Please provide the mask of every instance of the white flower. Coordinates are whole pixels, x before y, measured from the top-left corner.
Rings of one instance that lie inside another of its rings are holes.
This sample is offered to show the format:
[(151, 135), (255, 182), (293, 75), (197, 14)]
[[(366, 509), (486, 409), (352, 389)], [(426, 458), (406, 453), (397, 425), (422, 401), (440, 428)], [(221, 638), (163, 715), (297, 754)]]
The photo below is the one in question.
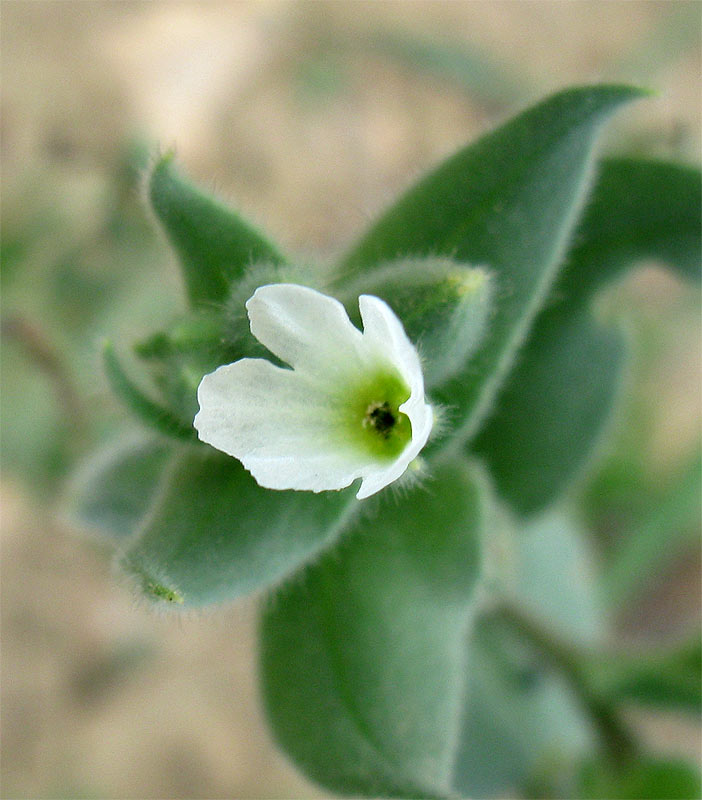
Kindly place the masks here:
[(276, 284), (259, 287), (246, 304), (253, 336), (293, 369), (282, 368), (262, 359), (245, 358), (205, 376), (197, 389), (200, 409), (193, 422), (201, 440), (239, 459), (260, 485), (267, 488), (321, 491), (345, 488), (358, 478), (363, 478), (357, 497), (367, 498), (400, 477), (427, 442), (433, 423), (432, 407), (426, 402), (420, 361), (401, 324), (387, 304), (376, 296), (362, 295), (358, 301), (365, 331), (359, 331), (350, 321), (341, 302), (309, 288), (292, 284)]

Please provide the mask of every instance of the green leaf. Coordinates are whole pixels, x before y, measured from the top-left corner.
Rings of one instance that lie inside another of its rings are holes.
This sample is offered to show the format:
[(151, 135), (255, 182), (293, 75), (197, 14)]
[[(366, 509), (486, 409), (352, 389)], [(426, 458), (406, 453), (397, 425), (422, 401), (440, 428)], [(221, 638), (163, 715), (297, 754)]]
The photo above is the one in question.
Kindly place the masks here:
[(646, 517), (617, 544), (611, 555), (603, 575), (604, 594), (611, 608), (621, 608), (646, 586), (653, 576), (659, 574), (688, 546), (699, 542), (700, 500), (700, 489), (702, 485), (702, 454), (698, 451), (694, 459), (683, 468), (671, 487), (664, 495), (658, 498), (655, 506)]
[(569, 515), (560, 510), (553, 510), (533, 520), (521, 530), (517, 540), (517, 552), (515, 600), (523, 610), (536, 615), (553, 627), (558, 636), (586, 645), (592, 645), (602, 640), (606, 627), (603, 607), (599, 599), (595, 559), (588, 545), (589, 539)]
[(186, 422), (165, 406), (147, 396), (131, 379), (124, 370), (111, 343), (105, 342), (103, 350), (105, 369), (110, 385), (114, 392), (133, 413), (148, 426), (169, 437), (187, 441), (193, 441), (197, 439), (196, 432), (191, 423)]
[(361, 328), (357, 297), (364, 292), (385, 299), (402, 321), (410, 340), (418, 347), (423, 361), (425, 382), (429, 389), (444, 382), (462, 368), (480, 343), (485, 333), (492, 307), (489, 274), (483, 269), (457, 263), (449, 259), (429, 258), (403, 261), (385, 266), (346, 288), (341, 298), (346, 304), (352, 321)]
[(678, 760), (664, 760), (651, 757), (643, 757), (633, 764), (618, 769), (603, 761), (589, 761), (582, 766), (580, 776), (580, 790), (579, 797), (595, 800), (606, 798), (616, 800), (698, 800), (702, 789), (699, 772), (693, 766)]
[(192, 306), (221, 304), (227, 297), (231, 283), (242, 276), (247, 267), (256, 262), (282, 263), (283, 259), (276, 247), (268, 241), (255, 229), (222, 203), (196, 187), (175, 168), (173, 154), (167, 154), (158, 161), (149, 179), (149, 198), (155, 214), (179, 257), (184, 275), (188, 297)]
[(119, 441), (87, 461), (78, 472), (69, 491), (67, 502), (68, 513), (81, 524), (118, 539), (123, 539), (133, 534), (152, 503), (160, 480), (173, 449), (171, 444), (157, 439), (146, 440), (141, 436), (121, 436)]
[(2, 416), (8, 423), (0, 425), (0, 450), (5, 473), (21, 480), (34, 491), (51, 494), (60, 483), (71, 463), (74, 449), (79, 440), (80, 420), (72, 403), (65, 403), (72, 396), (66, 392), (67, 384), (63, 387), (57, 384), (56, 377), (37, 359), (28, 358), (28, 353), (17, 345), (8, 334), (7, 326), (3, 325), (0, 347), (0, 384), (2, 388)]
[(225, 323), (222, 314), (209, 311), (197, 311), (189, 314), (173, 323), (167, 330), (153, 334), (135, 346), (135, 352), (140, 358), (147, 359), (165, 360), (175, 356), (198, 354), (204, 351), (209, 352), (221, 349)]
[(261, 488), (237, 460), (207, 447), (185, 447), (171, 465), (156, 502), (137, 537), (130, 542), (118, 561), (141, 592), (155, 602), (173, 602), (194, 607), (233, 599), (274, 584), (333, 540), (357, 505), (353, 498), (353, 490), (315, 494), (309, 492), (277, 491)]
[(700, 174), (694, 169), (650, 161), (615, 159), (603, 162), (597, 184), (564, 271), (553, 292), (554, 302), (539, 314), (517, 364), (498, 397), (494, 412), (469, 448), (486, 460), (502, 497), (523, 514), (534, 514), (555, 500), (581, 470), (596, 447), (611, 416), (625, 362), (625, 342), (619, 329), (603, 327), (591, 318), (590, 302), (596, 291), (642, 259), (657, 259), (672, 266), (682, 277), (699, 278), (701, 240)]
[(644, 259), (656, 259), (673, 268), (681, 277), (699, 281), (701, 276), (700, 251), (702, 247), (702, 178), (698, 169), (654, 160), (619, 158), (604, 160), (600, 167), (597, 183), (577, 235), (557, 290), (566, 298), (584, 305), (602, 287), (621, 275), (635, 263)]
[(495, 411), (468, 449), (479, 454), (486, 461), (497, 485), (499, 494), (523, 515), (534, 515), (554, 501), (572, 480), (592, 453), (612, 414), (612, 410), (621, 388), (623, 371), (626, 363), (626, 340), (618, 328), (608, 328), (593, 320), (588, 309), (573, 309), (564, 305), (546, 308), (539, 317), (513, 371), (498, 398)]
[(377, 34), (370, 42), (372, 48), (412, 70), (414, 74), (425, 73), (448, 81), (468, 91), (472, 99), (492, 108), (513, 104), (525, 96), (526, 90), (524, 83), (490, 55), (464, 40), (450, 43), (442, 39), (433, 41), (394, 31)]
[(508, 632), (481, 620), (469, 644), (468, 652), (466, 704), (455, 768), (454, 786), (465, 797), (503, 797), (521, 793), (535, 777), (558, 779), (558, 774), (569, 766), (574, 758), (583, 757), (593, 746), (592, 732), (575, 696), (563, 677), (543, 663), (534, 652)]
[(594, 654), (588, 659), (587, 668), (595, 686), (615, 702), (626, 702), (661, 710), (674, 709), (699, 714), (702, 709), (702, 686), (700, 680), (702, 672), (702, 642), (696, 633), (691, 639), (677, 646), (656, 652), (619, 652)]
[(406, 257), (444, 256), (475, 265), (484, 265), (491, 273), (497, 305), (485, 339), (465, 371), (438, 393), (438, 399), (453, 408), (457, 430), (464, 438), (472, 434), (489, 408), (519, 346), (551, 286), (588, 187), (593, 146), (602, 123), (622, 104), (645, 94), (641, 91), (620, 86), (595, 86), (564, 91), (535, 106), (453, 156), (411, 190), (378, 221), (341, 264), (339, 279), (341, 283), (373, 269), (376, 265)]
[[(488, 608), (468, 646), (468, 682), (460, 746), (456, 762), (456, 788), (468, 797), (505, 796), (519, 789), (525, 792), (534, 780), (558, 781), (574, 757), (582, 757), (593, 744), (593, 733), (579, 701), (562, 673), (524, 638), (505, 626)], [(597, 599), (594, 567), (585, 539), (569, 517), (559, 510), (536, 519), (515, 538), (517, 545), (511, 603), (538, 621), (545, 630), (589, 647), (602, 639), (604, 620)]]
[(427, 487), (417, 487), (403, 497), (382, 497), (375, 516), (359, 520), (336, 547), (282, 588), (264, 608), (261, 627), (261, 665), (264, 699), (272, 731), (285, 751), (308, 776), (330, 791), (359, 796), (435, 797), (447, 793), (463, 689), (466, 635), (481, 569), (481, 539), (487, 510), (481, 480), (461, 462), (440, 467)]

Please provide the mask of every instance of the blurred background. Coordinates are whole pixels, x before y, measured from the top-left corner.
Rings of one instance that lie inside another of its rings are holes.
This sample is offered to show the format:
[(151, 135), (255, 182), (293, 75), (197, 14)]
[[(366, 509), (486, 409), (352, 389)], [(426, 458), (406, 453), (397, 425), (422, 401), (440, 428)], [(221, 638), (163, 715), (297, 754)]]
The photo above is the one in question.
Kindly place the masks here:
[[(173, 147), (192, 178), (221, 194), (301, 260), (329, 261), (363, 230), (374, 214), (429, 166), (533, 100), (567, 84), (619, 79), (655, 88), (658, 95), (625, 112), (609, 130), (605, 150), (697, 162), (700, 148), (700, 5), (696, 2), (529, 2), (189, 2), (35, 2), (2, 4), (2, 602), (2, 796), (7, 797), (106, 798), (321, 797), (276, 754), (265, 729), (256, 693), (253, 602), (192, 617), (157, 616), (140, 606), (112, 574), (108, 549), (73, 527), (62, 510), (72, 473), (85, 455), (124, 427), (127, 414), (109, 395), (99, 361), (99, 342), (106, 334), (124, 348), (183, 309), (182, 289), (172, 256), (148, 219), (141, 197), (141, 175), (156, 149)], [(607, 301), (628, 315), (638, 342), (619, 425), (583, 494), (582, 511), (593, 532), (592, 549), (605, 562), (631, 530), (649, 531), (651, 551), (624, 554), (630, 579), (614, 613), (615, 635), (624, 642), (666, 642), (699, 625), (701, 602), (698, 491), (701, 366), (698, 295), (652, 263), (613, 290)], [(631, 721), (658, 752), (700, 759), (700, 729), (694, 716), (632, 712)], [(663, 523), (677, 513), (674, 536)]]

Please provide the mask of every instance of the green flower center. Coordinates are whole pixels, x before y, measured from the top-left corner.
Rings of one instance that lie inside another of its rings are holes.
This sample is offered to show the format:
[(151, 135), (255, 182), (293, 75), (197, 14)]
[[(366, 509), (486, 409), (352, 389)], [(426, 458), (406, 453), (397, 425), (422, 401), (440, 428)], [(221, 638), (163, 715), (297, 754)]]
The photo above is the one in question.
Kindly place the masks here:
[(388, 403), (385, 402), (381, 404), (377, 403), (371, 404), (367, 410), (366, 415), (363, 421), (363, 425), (373, 427), (380, 435), (387, 439), (390, 436), (391, 432), (397, 421), (397, 412), (394, 412)]
[(409, 416), (399, 411), (399, 407), (410, 397), (410, 390), (401, 377), (391, 366), (371, 374), (359, 385), (352, 386), (344, 396), (345, 439), (355, 448), (361, 447), (375, 458), (390, 461), (395, 459), (411, 440), (412, 433)]

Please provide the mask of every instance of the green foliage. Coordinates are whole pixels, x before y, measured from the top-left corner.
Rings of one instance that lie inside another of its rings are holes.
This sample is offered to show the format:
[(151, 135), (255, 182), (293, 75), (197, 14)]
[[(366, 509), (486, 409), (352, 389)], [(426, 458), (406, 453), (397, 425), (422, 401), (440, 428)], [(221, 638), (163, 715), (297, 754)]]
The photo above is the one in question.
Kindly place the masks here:
[(598, 653), (590, 658), (587, 667), (602, 692), (617, 702), (625, 701), (656, 709), (675, 709), (699, 714), (702, 709), (702, 686), (700, 680), (702, 669), (702, 642), (696, 634), (687, 641), (665, 650), (604, 653)]
[(177, 439), (186, 440), (193, 440), (197, 437), (191, 424), (181, 419), (166, 406), (149, 397), (132, 381), (123, 368), (111, 343), (106, 341), (103, 350), (104, 360), (106, 373), (113, 391), (135, 415), (145, 423), (164, 435)]
[(544, 620), (560, 635), (583, 644), (592, 645), (602, 641), (606, 626), (605, 612), (599, 595), (595, 560), (584, 531), (560, 508), (532, 520), (521, 530), (517, 543), (517, 559), (514, 602)]
[(192, 305), (210, 306), (224, 301), (228, 295), (231, 282), (240, 277), (249, 265), (262, 261), (279, 262), (283, 260), (277, 249), (253, 228), (230, 209), (193, 185), (176, 170), (172, 152), (160, 158), (151, 174), (148, 189), (152, 208), (179, 257), (185, 280), (188, 299)]
[(223, 334), (223, 323), (221, 313), (209, 311), (198, 311), (178, 320), (166, 330), (152, 335), (135, 346), (135, 352), (141, 359), (168, 359), (174, 357), (198, 353), (203, 350), (210, 350), (221, 341)]
[(75, 426), (81, 421), (69, 418), (62, 400), (60, 389), (49, 373), (24, 355), (20, 342), (13, 341), (3, 329), (3, 340), (0, 346), (0, 382), (2, 386), (2, 417), (12, 423), (0, 425), (0, 449), (6, 471), (31, 482), (35, 488), (50, 488), (64, 474), (71, 464), (71, 451), (75, 435)]
[(48, 171), (32, 161), (19, 179), (6, 181), (2, 207), (2, 294), (1, 298), (2, 334), (0, 365), (2, 390), (2, 463), (4, 474), (22, 482), (23, 488), (44, 500), (54, 499), (61, 490), (67, 474), (120, 424), (112, 401), (104, 387), (95, 343), (108, 331), (118, 340), (125, 327), (132, 337), (146, 325), (159, 324), (176, 310), (171, 306), (168, 276), (163, 274), (164, 258), (157, 246), (157, 238), (141, 207), (134, 173), (143, 167), (140, 155), (132, 150), (108, 159), (95, 174), (69, 179), (66, 170)]
[(622, 374), (626, 361), (626, 342), (619, 328), (605, 326), (592, 320), (588, 310), (558, 306), (546, 309), (540, 316), (508, 382), (496, 401), (495, 411), (469, 448), (487, 461), (501, 494), (523, 515), (536, 514), (558, 498), (590, 456), (609, 420), (622, 382)]
[(491, 404), (517, 350), (552, 283), (588, 187), (593, 145), (602, 123), (621, 105), (643, 94), (627, 87), (604, 86), (563, 91), (525, 112), (448, 159), (389, 209), (342, 261), (338, 282), (370, 272), (379, 263), (404, 257), (447, 256), (471, 264), (484, 265), (490, 270), (496, 304), (488, 331), (467, 369), (433, 394), (453, 410), (455, 433), (465, 438), (474, 433)]
[(591, 302), (596, 292), (643, 259), (656, 259), (672, 267), (683, 277), (700, 280), (702, 200), (699, 171), (677, 165), (627, 159), (610, 159), (601, 163), (597, 183), (562, 274), (553, 291), (553, 301), (539, 314), (513, 372), (497, 399), (495, 411), (470, 448), (485, 459), (502, 495), (523, 514), (533, 514), (553, 502), (575, 477), (592, 454), (610, 417), (625, 363), (625, 341), (620, 331), (591, 320)]
[[(79, 520), (112, 536), (119, 564), (139, 593), (157, 605), (195, 608), (264, 591), (260, 631), (263, 695), (273, 734), (294, 762), (325, 789), (347, 795), (412, 797), (488, 796), (573, 789), (573, 764), (583, 763), (582, 795), (606, 790), (625, 798), (637, 787), (662, 798), (668, 777), (683, 795), (683, 773), (646, 761), (619, 712), (623, 702), (699, 709), (699, 647), (686, 647), (645, 657), (614, 657), (604, 648), (606, 626), (589, 548), (569, 509), (555, 502), (587, 462), (611, 414), (626, 359), (625, 341), (617, 327), (605, 327), (591, 317), (594, 295), (642, 258), (660, 259), (687, 278), (699, 275), (700, 177), (693, 169), (630, 159), (607, 160), (595, 171), (592, 152), (602, 125), (620, 106), (644, 93), (621, 86), (593, 86), (561, 91), (460, 151), (408, 191), (343, 258), (325, 287), (320, 273), (286, 264), (275, 245), (179, 173), (170, 154), (158, 161), (147, 182), (150, 204), (180, 260), (191, 310), (135, 346), (157, 395), (144, 392), (126, 373), (110, 345), (105, 352), (106, 373), (115, 392), (141, 421), (167, 438), (126, 442), (88, 464), (70, 499)], [(350, 490), (316, 493), (262, 489), (238, 461), (196, 441), (192, 424), (200, 378), (220, 364), (264, 353), (250, 335), (244, 303), (262, 284), (290, 281), (333, 292), (358, 322), (357, 297), (364, 293), (382, 297), (393, 307), (424, 358), (427, 388), (446, 422), (437, 443), (427, 447), (425, 482), (386, 492), (360, 506)], [(653, 569), (670, 518), (691, 519), (700, 467), (637, 538), (623, 543), (610, 562), (608, 597), (631, 596), (630, 574)], [(457, 64), (446, 52), (436, 67), (450, 72)], [(465, 458), (468, 447), (488, 466), (486, 472)], [(578, 222), (594, 173), (598, 174), (592, 199)], [(520, 527), (507, 553), (505, 530)], [(490, 482), (517, 518), (494, 500)], [(439, 57), (414, 50), (411, 59)]]
[(489, 516), (482, 480), (463, 464), (448, 463), (439, 468), (426, 487), (416, 487), (401, 500), (385, 497), (370, 518), (361, 517), (336, 546), (272, 597), (263, 611), (261, 661), (264, 698), (275, 735), (283, 747), (310, 777), (329, 789), (346, 795), (434, 797), (448, 792), (458, 725), (458, 711), (463, 692), (464, 644), (481, 570), (481, 543)]
[(573, 302), (586, 303), (602, 287), (618, 277), (634, 263), (644, 259), (659, 260), (672, 267), (683, 277), (699, 281), (701, 276), (700, 253), (701, 241), (702, 189), (699, 170), (681, 165), (640, 159), (605, 159), (600, 166), (598, 180), (563, 273), (561, 288), (565, 297), (573, 297)]
[(455, 768), (454, 785), (462, 797), (502, 797), (526, 790), (531, 780), (553, 778), (575, 759), (591, 751), (593, 734), (589, 723), (563, 676), (542, 661), (537, 653), (509, 632), (482, 620), (469, 642), (465, 710)]
[(171, 443), (157, 439), (146, 439), (142, 436), (121, 436), (119, 441), (106, 448), (84, 464), (81, 471), (74, 480), (68, 500), (68, 504), (72, 514), (80, 523), (119, 540), (131, 536), (152, 503), (160, 480), (173, 449)]
[(634, 529), (626, 532), (611, 553), (603, 577), (604, 593), (611, 608), (621, 608), (625, 602), (641, 590), (656, 573), (666, 568), (675, 557), (687, 546), (694, 546), (699, 540), (698, 525), (700, 518), (702, 475), (702, 453), (698, 452), (692, 460), (684, 466), (668, 489), (657, 497), (654, 506), (638, 520)]
[(617, 769), (598, 762), (588, 762), (581, 768), (579, 797), (594, 800), (601, 798), (609, 798), (613, 800), (681, 800), (697, 800), (702, 790), (699, 772), (689, 765), (681, 761), (655, 759), (650, 757), (644, 757), (628, 767)]
[[(489, 610), (480, 620), (468, 646), (467, 688), (461, 742), (456, 761), (456, 787), (466, 796), (504, 796), (516, 789), (524, 791), (536, 780), (554, 781), (569, 763), (589, 752), (593, 744), (593, 729), (566, 676), (531, 643), (518, 636)], [(547, 629), (583, 644), (591, 645), (603, 639), (604, 619), (597, 598), (594, 566), (582, 533), (565, 513), (558, 511), (533, 520), (518, 538), (510, 603), (542, 621)]]
[(346, 288), (342, 297), (350, 311), (351, 318), (360, 328), (360, 315), (357, 309), (356, 297), (363, 293), (375, 295), (389, 303), (402, 322), (409, 337), (418, 347), (423, 360), (425, 384), (429, 389), (441, 384), (461, 370), (475, 350), (484, 336), (492, 307), (490, 274), (484, 269), (460, 264), (448, 259), (406, 259), (377, 270)]
[(136, 587), (155, 603), (174, 601), (190, 608), (230, 600), (274, 584), (316, 553), (333, 538), (357, 504), (350, 491), (319, 494), (289, 491), (272, 492), (260, 487), (238, 461), (208, 447), (183, 448), (171, 464), (155, 502), (143, 524), (120, 555), (119, 562)]

